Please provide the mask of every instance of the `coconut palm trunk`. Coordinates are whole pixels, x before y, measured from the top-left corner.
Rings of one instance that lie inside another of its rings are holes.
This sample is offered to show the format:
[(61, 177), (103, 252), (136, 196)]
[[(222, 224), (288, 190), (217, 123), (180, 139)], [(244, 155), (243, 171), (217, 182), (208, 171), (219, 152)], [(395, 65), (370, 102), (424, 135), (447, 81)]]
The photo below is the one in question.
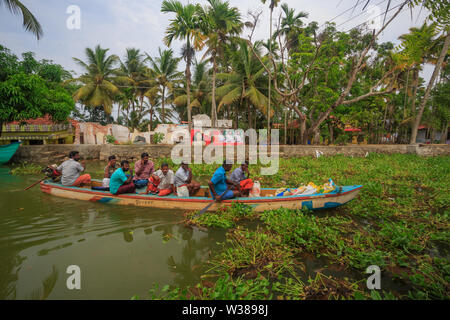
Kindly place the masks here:
[(217, 54), (213, 53), (213, 66), (212, 85), (212, 92), (211, 96), (212, 102), (211, 123), (212, 127), (216, 127), (217, 125), (217, 114), (216, 99), (215, 95), (216, 87), (216, 74), (217, 66), (216, 55)]
[(186, 66), (186, 81), (187, 99), (187, 103), (188, 123), (188, 131), (190, 135), (192, 128), (192, 124), (191, 105), (190, 107), (191, 101), (191, 77), (190, 66), (191, 62), (189, 57)]
[(161, 110), (161, 117), (162, 123), (165, 123), (165, 87), (163, 87), (162, 92)]
[[(271, 138), (270, 137), (271, 125), (270, 121), (271, 115), (271, 75), (269, 72), (268, 79), (268, 108), (267, 112), (268, 126), (268, 142)], [(273, 6), (271, 6), (270, 15), (270, 30), (269, 49), (269, 55), (271, 59), (272, 57), (272, 24), (273, 10)]]
[(433, 85), (439, 73), (450, 45), (450, 33), (447, 32), (444, 45), (441, 52), (433, 73), (429, 82), (423, 99), (419, 107), (417, 115), (413, 124), (411, 137), (410, 144), (415, 144), (417, 136), (418, 128), (420, 124), (425, 107), (429, 99)]

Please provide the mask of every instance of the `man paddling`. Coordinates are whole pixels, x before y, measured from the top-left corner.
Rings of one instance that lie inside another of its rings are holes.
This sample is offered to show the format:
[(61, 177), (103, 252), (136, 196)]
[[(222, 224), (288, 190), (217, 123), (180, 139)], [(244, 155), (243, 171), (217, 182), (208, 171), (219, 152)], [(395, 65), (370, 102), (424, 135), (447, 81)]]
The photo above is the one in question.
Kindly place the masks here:
[[(240, 188), (239, 184), (227, 179), (226, 172), (230, 171), (232, 167), (232, 162), (228, 160), (225, 160), (222, 166), (217, 169), (214, 173), (211, 179), (208, 183), (210, 189), (213, 197), (217, 202), (222, 202), (220, 201), (230, 199), (241, 196)], [(235, 190), (229, 190), (228, 184), (230, 186), (234, 186)]]
[(69, 154), (69, 159), (63, 162), (57, 169), (62, 175), (61, 181), (62, 185), (67, 186), (71, 186), (80, 187), (84, 185), (91, 185), (91, 176), (88, 174), (80, 175), (81, 172), (85, 171), (86, 167), (84, 160), (80, 161), (80, 156), (78, 151), (71, 151)]

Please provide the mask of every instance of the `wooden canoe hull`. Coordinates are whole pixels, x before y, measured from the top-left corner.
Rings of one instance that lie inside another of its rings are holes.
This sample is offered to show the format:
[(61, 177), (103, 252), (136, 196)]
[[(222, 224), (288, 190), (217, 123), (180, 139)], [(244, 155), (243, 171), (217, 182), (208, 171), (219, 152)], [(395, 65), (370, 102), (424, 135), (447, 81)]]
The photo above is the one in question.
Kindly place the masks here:
[[(95, 191), (87, 188), (67, 187), (48, 181), (43, 181), (40, 185), (42, 192), (59, 197), (109, 204), (128, 205), (143, 207), (149, 207), (163, 209), (185, 210), (194, 211), (201, 210), (214, 200), (210, 198), (198, 197), (180, 198), (174, 195), (161, 197), (153, 195), (124, 194), (116, 196), (104, 191)], [(335, 191), (327, 194), (318, 194), (306, 196), (298, 196), (276, 197), (240, 198), (229, 200), (225, 200), (220, 203), (214, 203), (207, 211), (216, 211), (220, 208), (226, 206), (231, 206), (233, 202), (237, 202), (246, 204), (252, 207), (254, 211), (259, 212), (281, 208), (294, 209), (308, 208), (314, 210), (332, 208), (340, 206), (355, 198), (362, 187), (360, 184), (356, 186), (344, 186), (339, 194)]]

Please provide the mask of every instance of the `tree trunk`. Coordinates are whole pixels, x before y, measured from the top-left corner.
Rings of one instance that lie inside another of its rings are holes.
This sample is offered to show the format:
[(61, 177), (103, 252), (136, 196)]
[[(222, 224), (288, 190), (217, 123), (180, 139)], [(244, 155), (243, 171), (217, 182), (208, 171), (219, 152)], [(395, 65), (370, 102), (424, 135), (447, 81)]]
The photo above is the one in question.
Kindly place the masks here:
[[(268, 126), (268, 134), (267, 138), (269, 142), (270, 140), (270, 134), (271, 124), (270, 120), (271, 116), (271, 75), (269, 72), (268, 77), (268, 108), (267, 112)], [(270, 29), (269, 48), (269, 57), (272, 58), (272, 22), (273, 8), (271, 8), (270, 15)]]
[(118, 103), (117, 120), (116, 118), (116, 120), (118, 124), (118, 119), (120, 115), (120, 103)]
[(162, 113), (161, 118), (163, 125), (165, 122), (165, 87), (163, 87), (162, 94), (162, 100), (161, 109)]
[(252, 122), (251, 111), (251, 107), (247, 100), (245, 100), (246, 106), (247, 106), (248, 122), (248, 128), (251, 129), (252, 127)]
[(300, 118), (300, 143), (304, 145), (308, 144), (307, 143), (308, 135), (307, 137), (306, 126), (306, 116)]
[(217, 116), (216, 99), (215, 95), (216, 85), (216, 72), (217, 70), (216, 55), (217, 54), (213, 53), (213, 67), (212, 86), (212, 97), (211, 95), (212, 101), (211, 120), (211, 124), (213, 128), (217, 127)]
[(153, 120), (153, 105), (150, 110), (150, 117), (149, 121), (150, 119), (149, 124), (149, 131), (152, 131), (152, 126), (153, 122), (152, 118)]
[(427, 103), (434, 83), (439, 73), (444, 60), (449, 48), (450, 42), (450, 33), (447, 32), (444, 45), (441, 52), (438, 60), (435, 67), (434, 71), (426, 89), (425, 94), (421, 103), (415, 120), (412, 129), (410, 144), (415, 144), (416, 142), (418, 128), (422, 119), (423, 112)]
[[(189, 137), (192, 129), (192, 125), (191, 106), (190, 108), (191, 100), (191, 94), (190, 90), (191, 86), (191, 74), (190, 70), (191, 60), (190, 54), (188, 53), (186, 65), (186, 70), (185, 72), (186, 76), (187, 104), (188, 124), (188, 129), (189, 135)], [(189, 45), (188, 43), (188, 47), (189, 49)]]
[(330, 135), (329, 144), (333, 144), (334, 142), (334, 140), (333, 127), (331, 123), (329, 123), (329, 133)]
[[(442, 144), (445, 144), (447, 139), (448, 131), (448, 127), (446, 123), (442, 129), (441, 133), (440, 142), (438, 143)], [(0, 136), (1, 134), (1, 128), (0, 130)]]
[(416, 68), (413, 72), (413, 89), (412, 96), (411, 113), (411, 117), (415, 117), (416, 113), (416, 109), (417, 93), (419, 85), (419, 72)]

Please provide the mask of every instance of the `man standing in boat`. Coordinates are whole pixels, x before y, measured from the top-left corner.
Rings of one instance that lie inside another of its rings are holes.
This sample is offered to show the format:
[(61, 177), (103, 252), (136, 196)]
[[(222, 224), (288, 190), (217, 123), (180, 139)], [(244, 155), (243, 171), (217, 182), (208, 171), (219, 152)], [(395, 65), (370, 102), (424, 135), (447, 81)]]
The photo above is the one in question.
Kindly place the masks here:
[[(225, 200), (230, 199), (241, 196), (240, 185), (226, 178), (226, 172), (230, 171), (232, 167), (232, 162), (228, 160), (225, 160), (222, 166), (217, 169), (216, 170), (208, 184), (214, 199), (218, 202)], [(235, 190), (230, 190), (233, 186)]]
[(174, 181), (175, 186), (177, 189), (177, 193), (179, 197), (193, 196), (197, 193), (200, 188), (200, 184), (197, 182), (192, 180), (192, 171), (187, 162), (183, 161), (181, 164), (180, 168), (176, 171)]
[[(117, 195), (127, 193), (135, 193), (136, 187), (132, 180), (133, 176), (133, 172), (130, 169), (129, 163), (126, 159), (121, 162), (121, 167), (114, 171), (110, 179), (109, 187), (112, 194)], [(126, 172), (130, 170), (129, 176), (126, 175)]]
[(57, 171), (61, 172), (62, 176), (61, 181), (62, 185), (67, 186), (73, 186), (80, 187), (84, 185), (91, 185), (91, 176), (88, 174), (80, 175), (81, 172), (85, 171), (86, 165), (84, 160), (80, 161), (80, 156), (78, 151), (71, 151), (69, 154), (69, 159), (63, 162), (57, 169)]
[(136, 187), (136, 188), (140, 188), (145, 187), (148, 185), (148, 180), (153, 172), (154, 172), (154, 166), (153, 162), (149, 160), (149, 156), (148, 153), (142, 153), (141, 156), (141, 160), (140, 160), (136, 162), (134, 167), (135, 171), (135, 175), (133, 181)]
[[(241, 164), (241, 166), (235, 169), (230, 176), (230, 180), (240, 185), (242, 195), (247, 196), (248, 196), (253, 186), (253, 181), (249, 178), (250, 174), (248, 169), (249, 165), (248, 161), (246, 161)], [(246, 175), (247, 172), (247, 177)]]

